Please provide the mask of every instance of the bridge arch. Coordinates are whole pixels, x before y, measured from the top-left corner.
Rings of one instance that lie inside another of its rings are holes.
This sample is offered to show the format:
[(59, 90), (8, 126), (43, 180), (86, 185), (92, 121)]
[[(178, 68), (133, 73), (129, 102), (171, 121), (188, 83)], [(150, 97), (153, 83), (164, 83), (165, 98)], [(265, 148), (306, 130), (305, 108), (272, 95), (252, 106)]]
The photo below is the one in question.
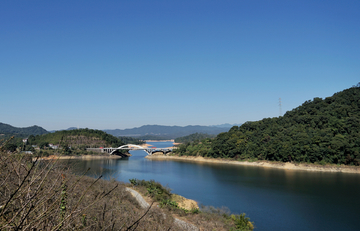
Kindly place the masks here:
[(139, 145), (131, 144), (125, 144), (127, 145), (123, 145), (117, 148), (106, 148), (107, 152), (111, 155), (112, 155), (119, 151), (120, 150), (144, 150), (148, 155), (152, 155), (155, 152), (161, 152), (164, 154), (165, 154), (172, 151), (174, 149), (172, 148), (155, 148), (143, 147)]
[(149, 154), (149, 150), (141, 146), (133, 144), (125, 144), (127, 145), (123, 145), (117, 148), (115, 148), (110, 152), (110, 156), (111, 155), (115, 154), (118, 150), (143, 150)]

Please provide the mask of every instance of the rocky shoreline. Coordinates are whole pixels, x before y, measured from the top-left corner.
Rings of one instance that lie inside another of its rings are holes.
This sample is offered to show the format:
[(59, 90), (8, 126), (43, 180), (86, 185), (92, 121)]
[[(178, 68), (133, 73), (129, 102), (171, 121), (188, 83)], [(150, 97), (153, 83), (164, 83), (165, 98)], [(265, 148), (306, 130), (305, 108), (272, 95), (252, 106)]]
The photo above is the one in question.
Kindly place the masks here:
[(351, 173), (355, 173), (360, 174), (360, 167), (353, 166), (335, 165), (322, 165), (302, 163), (289, 163), (266, 161), (256, 161), (252, 162), (246, 161), (238, 161), (229, 159), (211, 158), (206, 158), (198, 156), (184, 156), (156, 155), (151, 156), (146, 156), (145, 158), (157, 160), (176, 160), (203, 163), (228, 164), (237, 165), (252, 166), (270, 168), (274, 168), (288, 170), (299, 170), (303, 171), (324, 172), (332, 172)]

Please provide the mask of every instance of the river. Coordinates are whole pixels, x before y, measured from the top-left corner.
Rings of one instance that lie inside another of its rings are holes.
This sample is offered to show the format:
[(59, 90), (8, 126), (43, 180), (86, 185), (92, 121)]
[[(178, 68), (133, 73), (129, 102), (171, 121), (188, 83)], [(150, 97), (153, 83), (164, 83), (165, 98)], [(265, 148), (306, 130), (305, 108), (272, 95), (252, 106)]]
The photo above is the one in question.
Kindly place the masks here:
[[(105, 179), (113, 178), (119, 181), (128, 182), (132, 178), (149, 180), (153, 179), (171, 188), (172, 192), (197, 201), (201, 205), (220, 207), (225, 206), (229, 208), (232, 213), (246, 213), (255, 224), (256, 230), (360, 230), (359, 218), (360, 214), (360, 175), (347, 173), (312, 172), (266, 168), (250, 166), (233, 165), (206, 163), (194, 163), (182, 161), (152, 160), (144, 158), (147, 154), (143, 151), (131, 151), (132, 157), (118, 160), (69, 160), (77, 173), (83, 172), (90, 167), (89, 175), (94, 176), (103, 175)], [(149, 143), (159, 148), (172, 146), (171, 142)]]

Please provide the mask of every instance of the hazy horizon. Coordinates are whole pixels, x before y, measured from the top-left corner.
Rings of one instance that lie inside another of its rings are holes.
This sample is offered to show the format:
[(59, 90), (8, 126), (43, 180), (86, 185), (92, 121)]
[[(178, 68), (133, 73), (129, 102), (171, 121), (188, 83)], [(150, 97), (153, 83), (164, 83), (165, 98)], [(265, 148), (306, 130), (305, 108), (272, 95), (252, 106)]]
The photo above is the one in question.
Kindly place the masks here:
[[(15, 126), (11, 124), (4, 122), (0, 121), (0, 123), (8, 124), (8, 125), (19, 128), (25, 128), (34, 126), (38, 126), (41, 127), (50, 132), (52, 131), (56, 131), (72, 129), (82, 129), (89, 128), (87, 129), (105, 130), (114, 130), (119, 129), (121, 130), (139, 128), (145, 126), (176, 126), (180, 127), (195, 126), (204, 126), (215, 127), (220, 126), (224, 127), (233, 126), (238, 126), (242, 124), (231, 124), (227, 123), (214, 125), (196, 125), (198, 124), (190, 125), (186, 125), (182, 126), (176, 125), (170, 125), (152, 124), (146, 124), (139, 126), (135, 127), (123, 128), (108, 128), (100, 129), (89, 127), (77, 127), (71, 126), (66, 128), (56, 129), (46, 129), (46, 128), (42, 126), (37, 124), (21, 127)], [(227, 125), (229, 126), (224, 126)]]

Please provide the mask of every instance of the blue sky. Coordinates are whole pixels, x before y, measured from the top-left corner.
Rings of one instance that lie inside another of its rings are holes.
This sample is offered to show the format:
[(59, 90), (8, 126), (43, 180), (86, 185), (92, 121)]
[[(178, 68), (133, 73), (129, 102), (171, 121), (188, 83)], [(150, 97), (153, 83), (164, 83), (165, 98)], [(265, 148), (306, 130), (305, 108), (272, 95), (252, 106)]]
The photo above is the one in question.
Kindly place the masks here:
[(0, 1), (0, 121), (18, 127), (38, 125), (48, 130), (65, 129), (72, 126), (99, 129), (131, 128), (148, 124), (171, 125), (213, 125), (225, 123), (240, 123), (279, 116), (279, 97), (282, 101), (282, 113), (290, 110), (315, 97), (328, 97), (360, 82), (360, 1), (313, 1), (280, 1), (245, 0), (227, 1), (187, 1), (183, 0), (161, 1), (15, 1)]

